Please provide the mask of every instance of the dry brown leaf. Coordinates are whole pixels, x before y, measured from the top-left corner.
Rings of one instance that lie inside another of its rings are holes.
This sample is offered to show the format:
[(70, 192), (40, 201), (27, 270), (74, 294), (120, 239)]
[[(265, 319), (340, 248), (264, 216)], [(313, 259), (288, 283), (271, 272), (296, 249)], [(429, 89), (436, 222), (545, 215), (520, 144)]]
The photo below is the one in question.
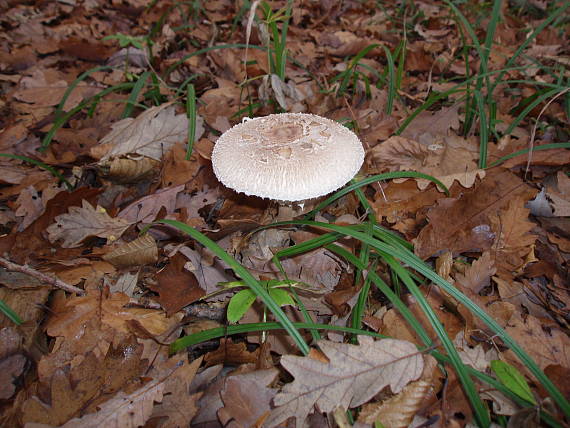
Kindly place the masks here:
[(201, 288), (205, 290), (208, 295), (221, 289), (216, 285), (221, 282), (226, 282), (235, 281), (236, 277), (226, 272), (226, 266), (216, 258), (209, 260), (197, 251), (185, 246), (178, 247), (168, 255), (171, 257), (178, 252), (185, 256), (188, 260), (183, 267), (195, 276)]
[(0, 400), (7, 400), (11, 398), (16, 391), (16, 382), (22, 375), (26, 366), (29, 362), (25, 355), (21, 353), (16, 353), (0, 359)]
[(422, 138), (427, 138), (431, 139), (436, 136), (447, 136), (452, 131), (458, 131), (460, 126), (459, 116), (458, 112), (461, 104), (457, 103), (452, 106), (442, 108), (436, 112), (426, 111), (421, 112), (404, 130), (400, 136), (423, 143)]
[(197, 414), (192, 422), (193, 426), (213, 426), (219, 423), (217, 412), (223, 405), (220, 395), (220, 392), (223, 387), (225, 379), (221, 371), (224, 366), (219, 365), (207, 368), (196, 375), (191, 385), (190, 390), (191, 393), (200, 392), (204, 392), (198, 403), (199, 409)]
[(482, 372), (486, 372), (489, 368), (492, 360), (498, 359), (497, 351), (492, 347), (488, 351), (484, 351), (483, 344), (479, 344), (473, 347), (469, 346), (465, 338), (465, 332), (462, 331), (458, 333), (453, 342), (463, 363), (472, 367)]
[(196, 403), (202, 394), (200, 393), (190, 393), (190, 386), (202, 361), (201, 357), (189, 364), (186, 355), (178, 355), (171, 358), (159, 367), (156, 367), (148, 374), (158, 379), (165, 379), (164, 397), (161, 403), (155, 404), (152, 412), (151, 419), (159, 418), (161, 421), (154, 425), (161, 428), (172, 428), (185, 427), (189, 426), (198, 409)]
[(412, 343), (391, 339), (375, 341), (371, 337), (360, 336), (360, 346), (319, 340), (318, 345), (329, 359), (328, 364), (306, 357), (299, 357), (288, 355), (282, 357), (281, 363), (295, 378), (294, 382), (285, 385), (280, 393), (274, 399), (275, 408), (266, 423), (268, 427), (272, 427), (291, 417), (296, 417), (296, 426), (300, 428), (316, 404), (321, 412), (331, 412), (339, 406), (346, 409), (358, 406), (370, 400), (375, 394), (389, 384), (393, 393), (399, 393), (407, 383), (418, 378), (423, 371), (423, 358)]
[(496, 273), (496, 268), (489, 252), (484, 252), (479, 259), (476, 260), (466, 269), (464, 274), (456, 274), (456, 280), (461, 286), (470, 290), (475, 293), (479, 293), (482, 289), (490, 284), (490, 277)]
[(103, 259), (116, 266), (137, 266), (155, 263), (158, 259), (158, 247), (153, 237), (148, 233), (128, 243), (121, 245), (103, 256)]
[(159, 170), (159, 162), (153, 159), (143, 156), (137, 159), (127, 158), (117, 158), (107, 161), (101, 161), (98, 165), (103, 175), (107, 177), (111, 180), (118, 183), (134, 183), (148, 179), (157, 174)]
[(208, 366), (212, 366), (220, 364), (235, 366), (242, 365), (240, 364), (254, 363), (258, 360), (260, 347), (253, 351), (249, 351), (245, 342), (234, 343), (231, 338), (222, 338), (218, 347), (215, 351), (208, 352), (204, 357), (205, 365)]
[[(102, 161), (115, 157), (132, 154), (142, 155), (158, 161), (162, 159), (163, 155), (169, 151), (176, 142), (186, 142), (188, 130), (188, 120), (185, 114), (176, 114), (175, 107), (172, 103), (166, 103), (160, 106), (150, 108), (136, 118), (127, 118), (113, 124), (113, 130), (102, 139), (99, 145), (92, 149), (92, 154), (96, 157), (109, 146), (108, 152), (102, 156)], [(196, 140), (204, 133), (201, 118), (197, 115)]]
[(158, 300), (169, 316), (175, 313), (184, 307), (198, 300), (207, 293), (201, 288), (195, 275), (184, 268), (185, 259), (181, 254), (177, 254), (170, 258), (170, 263), (156, 275), (159, 284), (148, 286), (153, 290), (159, 293)]
[(166, 317), (163, 311), (140, 308), (128, 308), (129, 298), (124, 293), (109, 293), (107, 289), (100, 290), (88, 288), (86, 296), (68, 298), (56, 309), (47, 324), (47, 331), (50, 336), (62, 336), (70, 340), (80, 337), (85, 334), (85, 324), (92, 319), (96, 319), (102, 324), (116, 330), (117, 334), (130, 332), (128, 325), (128, 320), (138, 320), (147, 331), (156, 336), (160, 335), (178, 321)]
[[(31, 76), (27, 76), (22, 78), (19, 83), (20, 88), (14, 93), (14, 97), (21, 101), (42, 106), (56, 106), (61, 100), (68, 87), (67, 81), (63, 80), (57, 71), (53, 70), (49, 70), (44, 71), (38, 68), (34, 72)], [(67, 99), (64, 108), (67, 111), (76, 106), (85, 98), (96, 93), (100, 89), (93, 86), (88, 86), (83, 82), (76, 86)]]
[(120, 392), (112, 399), (99, 406), (99, 410), (95, 413), (88, 414), (80, 418), (71, 419), (61, 427), (67, 428), (98, 428), (102, 427), (114, 428), (135, 427), (144, 425), (151, 415), (153, 410), (154, 402), (162, 402), (165, 383), (160, 380), (156, 380), (142, 387), (130, 394)]
[(554, 216), (559, 217), (563, 217), (570, 216), (570, 179), (563, 171), (559, 171), (556, 177), (557, 181), (556, 188), (552, 187), (548, 189), (548, 198), (550, 199)]
[(536, 225), (528, 219), (530, 209), (523, 207), (526, 201), (525, 198), (517, 198), (509, 201), (509, 204), (500, 213), (497, 217), (492, 217), (493, 229), (497, 231), (497, 238), (493, 247), (505, 251), (513, 250), (519, 247), (527, 247), (533, 244), (536, 240), (537, 236), (530, 233)]
[(17, 208), (14, 214), (19, 217), (24, 217), (18, 228), (19, 232), (25, 229), (42, 214), (45, 209), (45, 205), (34, 186), (29, 186), (21, 191), (16, 202)]
[(494, 172), (475, 187), (464, 192), (460, 198), (445, 198), (438, 200), (437, 205), (428, 212), (429, 223), (420, 233), (416, 241), (415, 251), (418, 256), (424, 259), (448, 250), (456, 254), (468, 251), (483, 251), (490, 249), (496, 237), (501, 232), (499, 220), (492, 222), (492, 218), (500, 215), (501, 209), (509, 204), (510, 200), (515, 199), (521, 204), (532, 197), (535, 191), (510, 172), (506, 170)]
[(110, 284), (110, 289), (111, 293), (119, 292), (124, 294), (130, 297), (132, 297), (139, 278), (139, 271), (133, 274), (129, 272), (125, 272), (118, 277), (114, 284)]
[(270, 413), (270, 403), (278, 390), (268, 387), (276, 378), (278, 374), (277, 369), (273, 369), (259, 370), (248, 373), (233, 375), (226, 378), (224, 386), (220, 393), (224, 406), (218, 410), (218, 416), (224, 425), (230, 420), (232, 420), (244, 428), (258, 426), (258, 422), (266, 415)]
[(433, 387), (430, 383), (422, 380), (409, 383), (400, 393), (380, 403), (367, 404), (363, 406), (357, 421), (369, 424), (373, 424), (377, 421), (381, 422), (385, 428), (408, 428), (418, 410), (424, 406), (426, 398), (430, 394)]
[(178, 186), (162, 189), (148, 196), (139, 199), (132, 203), (121, 211), (117, 216), (118, 217), (133, 223), (138, 222), (149, 223), (155, 220), (160, 210), (164, 207), (166, 214), (171, 214), (176, 210), (177, 195), (184, 190), (184, 185), (178, 185)]
[(540, 367), (543, 371), (548, 365), (560, 365), (566, 368), (570, 368), (570, 339), (566, 333), (562, 331), (557, 327), (552, 327), (546, 328), (541, 320), (529, 314), (524, 321), (519, 314), (515, 314), (510, 320), (505, 329), (518, 344), (522, 346)]
[[(375, 167), (379, 172), (394, 171), (418, 171), (432, 176), (438, 179), (449, 188), (456, 180), (464, 187), (469, 188), (473, 186), (477, 177), (481, 178), (485, 177), (485, 171), (477, 168), (476, 154), (471, 151), (459, 146), (454, 142), (455, 148), (449, 141), (454, 139), (446, 137), (438, 137), (424, 144), (399, 136), (393, 136), (376, 146), (370, 151)], [(419, 189), (426, 189), (431, 182), (423, 179), (417, 179)]]
[(130, 225), (131, 223), (126, 220), (119, 218), (113, 218), (109, 216), (104, 208), (98, 206), (96, 209), (84, 199), (81, 207), (70, 207), (67, 214), (61, 214), (54, 218), (56, 222), (47, 228), (48, 235), (50, 242), (54, 243), (59, 240), (64, 240), (61, 244), (62, 248), (72, 248), (80, 246), (83, 240), (89, 237), (95, 236), (106, 239), (111, 242), (119, 238)]

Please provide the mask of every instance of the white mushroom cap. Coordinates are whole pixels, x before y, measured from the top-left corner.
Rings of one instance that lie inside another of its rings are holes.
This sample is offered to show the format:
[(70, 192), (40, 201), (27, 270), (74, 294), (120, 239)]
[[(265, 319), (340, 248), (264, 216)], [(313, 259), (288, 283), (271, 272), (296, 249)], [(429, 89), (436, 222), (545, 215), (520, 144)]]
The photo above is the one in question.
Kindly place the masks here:
[(221, 135), (215, 145), (211, 158), (214, 172), (218, 179), (226, 186), (238, 192), (275, 200), (290, 201), (300, 201), (325, 195), (341, 187), (353, 178), (361, 167), (364, 159), (364, 150), (360, 141), (354, 133), (337, 122), (317, 115), (298, 113), (282, 113), (248, 120), (233, 127)]

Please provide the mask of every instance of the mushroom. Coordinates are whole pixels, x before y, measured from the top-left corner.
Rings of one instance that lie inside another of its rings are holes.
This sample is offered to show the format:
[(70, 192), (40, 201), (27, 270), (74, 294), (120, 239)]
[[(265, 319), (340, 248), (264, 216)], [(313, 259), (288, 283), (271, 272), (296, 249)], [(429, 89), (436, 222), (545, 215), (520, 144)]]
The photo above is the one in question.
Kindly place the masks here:
[(235, 191), (264, 198), (268, 198), (281, 203), (277, 220), (292, 219), (292, 211), (283, 214), (284, 202), (291, 210), (291, 204), (325, 195), (341, 187), (351, 180), (361, 167), (364, 159), (364, 150), (360, 141), (354, 133), (335, 121), (315, 115), (300, 113), (282, 113), (251, 119), (247, 119), (223, 133), (216, 142), (211, 158), (214, 172), (221, 183)]

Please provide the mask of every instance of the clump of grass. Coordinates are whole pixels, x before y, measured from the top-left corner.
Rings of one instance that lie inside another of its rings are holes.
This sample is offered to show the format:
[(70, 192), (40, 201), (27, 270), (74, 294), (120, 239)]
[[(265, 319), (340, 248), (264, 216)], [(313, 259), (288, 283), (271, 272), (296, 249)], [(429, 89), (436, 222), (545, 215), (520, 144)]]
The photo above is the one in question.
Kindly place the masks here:
[[(343, 226), (306, 220), (277, 223), (271, 226), (290, 224), (329, 231), (316, 238), (277, 252), (274, 258), (275, 265), (280, 266), (280, 260), (322, 247), (334, 252), (356, 268), (359, 272), (367, 271), (366, 286), (361, 288), (358, 303), (353, 312), (352, 327), (342, 328), (314, 324), (307, 315), (304, 323), (292, 323), (285, 315), (263, 285), (242, 266), (215, 243), (194, 229), (180, 222), (169, 220), (159, 221), (186, 233), (226, 262), (273, 314), (281, 327), (289, 334), (302, 353), (307, 354), (309, 348), (299, 331), (300, 327), (312, 331), (314, 339), (319, 338), (317, 330), (332, 329), (352, 334), (371, 334), (360, 327), (365, 304), (372, 286), (376, 287), (402, 315), (424, 343), (423, 349), (442, 361), (451, 365), (456, 372), (474, 411), (479, 426), (489, 426), (490, 418), (473, 382), (473, 376), (493, 385), (509, 396), (517, 395), (484, 373), (477, 372), (464, 364), (441, 322), (421, 291), (421, 287), (429, 282), (441, 288), (469, 310), (476, 317), (486, 324), (521, 361), (542, 385), (566, 416), (570, 416), (570, 404), (533, 360), (494, 319), (451, 284), (442, 278), (414, 254), (409, 243), (379, 225), (370, 217), (368, 222), (352, 226)], [(416, 300), (439, 338), (435, 342), (397, 294), (378, 275), (375, 268), (380, 262), (388, 266), (392, 273)], [(275, 323), (258, 323), (233, 326), (199, 333), (179, 339), (170, 348), (174, 352), (208, 338), (229, 334), (278, 329)], [(335, 243), (347, 236), (357, 240), (366, 251), (356, 256)], [(352, 189), (370, 183), (370, 178), (350, 185)], [(529, 407), (535, 404), (518, 396), (517, 402)], [(347, 193), (342, 189), (328, 200), (334, 200)], [(438, 352), (438, 342), (444, 348), (445, 353)], [(555, 422), (548, 414), (542, 414), (546, 419)], [(378, 175), (375, 180), (387, 178)]]

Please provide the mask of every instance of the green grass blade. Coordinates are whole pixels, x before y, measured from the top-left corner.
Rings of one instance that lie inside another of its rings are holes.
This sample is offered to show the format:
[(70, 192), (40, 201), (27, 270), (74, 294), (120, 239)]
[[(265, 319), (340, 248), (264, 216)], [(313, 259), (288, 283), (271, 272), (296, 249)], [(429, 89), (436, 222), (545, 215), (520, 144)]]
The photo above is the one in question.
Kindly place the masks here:
[(482, 401), (470, 376), (454, 345), (448, 335), (436, 314), (431, 307), (424, 296), (414, 282), (407, 271), (388, 253), (381, 252), (380, 254), (403, 282), (414, 297), (436, 332), (442, 344), (451, 360), (451, 363), (454, 368), (463, 387), (469, 401), (473, 407), (474, 413), (479, 426), (486, 427), (490, 425), (490, 418), (486, 407)]
[(173, 227), (189, 235), (190, 237), (206, 247), (222, 260), (229, 265), (232, 269), (263, 302), (267, 306), (294, 341), (304, 355), (308, 354), (310, 349), (309, 347), (299, 332), (278, 305), (272, 299), (263, 285), (246, 269), (212, 240), (188, 225), (178, 221), (163, 219), (156, 224), (165, 224)]
[(490, 97), (499, 83), (502, 83), (502, 79), (504, 75), (512, 66), (516, 60), (521, 54), (534, 40), (537, 36), (555, 20), (562, 15), (570, 6), (570, 2), (566, 1), (556, 8), (553, 13), (544, 20), (540, 24), (524, 41), (517, 49), (513, 55), (509, 58), (492, 86), (488, 89), (489, 93), (488, 96)]
[[(387, 284), (386, 284), (376, 272), (370, 269), (367, 273), (371, 280), (376, 286), (389, 300), (414, 330), (427, 347), (432, 347), (433, 343), (430, 337), (419, 321), (415, 317), (409, 309)], [(337, 254), (356, 267), (365, 270), (366, 266), (362, 265), (359, 259), (347, 250), (335, 244), (332, 244), (325, 247)]]
[(134, 85), (128, 99), (124, 110), (121, 116), (122, 119), (130, 117), (134, 109), (137, 102), (137, 99), (139, 95), (151, 74), (151, 71), (147, 71), (142, 74)]
[(188, 138), (187, 149), (185, 159), (190, 160), (192, 154), (196, 132), (196, 97), (194, 85), (192, 83), (188, 83), (187, 89), (186, 110), (187, 115), (188, 119)]
[(491, 164), (488, 168), (491, 168), (501, 164), (505, 161), (523, 154), (526, 154), (530, 152), (545, 150), (567, 148), (565, 149), (570, 149), (570, 142), (564, 142), (560, 143), (554, 143), (546, 144), (538, 146), (534, 146), (532, 149), (528, 148), (514, 152), (508, 155), (502, 157), (496, 161)]
[(23, 321), (16, 312), (1, 299), (0, 300), (0, 312), (4, 314), (7, 318), (11, 320), (14, 324), (19, 325), (23, 324)]
[(40, 151), (46, 150), (58, 129), (62, 127), (68, 120), (92, 102), (96, 103), (99, 99), (108, 94), (117, 91), (129, 89), (133, 87), (134, 83), (129, 82), (116, 85), (105, 89), (89, 99), (83, 101), (77, 106), (61, 116), (56, 118), (52, 127), (48, 132), (42, 141)]
[(478, 113), (480, 125), (480, 141), (479, 164), (479, 168), (483, 169), (486, 168), (487, 158), (488, 136), (488, 126), (486, 118), (485, 105), (482, 94), (479, 90), (475, 90), (474, 95), (477, 106)]
[(111, 70), (115, 67), (107, 66), (98, 66), (86, 71), (77, 77), (68, 87), (64, 93), (60, 102), (57, 107), (55, 111), (55, 115), (56, 119), (60, 116), (63, 111), (64, 106), (68, 98), (75, 88), (84, 80), (92, 74), (99, 71)]
[(315, 208), (304, 216), (306, 218), (312, 218), (318, 212), (336, 200), (356, 189), (367, 185), (377, 181), (386, 180), (397, 178), (422, 178), (433, 182), (449, 196), (449, 192), (446, 186), (437, 179), (429, 175), (413, 171), (397, 171), (395, 172), (390, 172), (371, 176), (359, 181), (354, 182), (351, 184), (336, 192), (325, 200), (317, 205)]
[(388, 75), (388, 94), (386, 106), (386, 114), (391, 115), (393, 110), (394, 100), (396, 96), (396, 81), (395, 66), (394, 61), (392, 55), (390, 51), (387, 47), (383, 45), (383, 47), (386, 57), (387, 61)]
[(24, 156), (6, 153), (0, 153), (0, 157), (4, 157), (21, 160), (39, 167), (49, 172), (61, 182), (63, 182), (70, 191), (73, 190), (73, 185), (60, 173), (54, 168), (42, 162), (35, 159)]
[[(261, 323), (251, 323), (219, 327), (192, 334), (181, 338), (177, 340), (170, 345), (170, 352), (174, 353), (194, 345), (201, 343), (205, 341), (227, 336), (227, 335), (285, 329), (280, 323), (274, 322), (263, 322)], [(379, 338), (385, 338), (386, 336), (373, 332), (345, 327), (324, 324), (295, 322), (291, 324), (298, 329), (308, 329), (336, 331), (353, 334), (361, 334)]]
[(487, 314), (484, 310), (474, 303), (456, 288), (437, 274), (424, 262), (414, 254), (401, 248), (387, 244), (376, 239), (372, 239), (366, 234), (345, 226), (304, 220), (305, 221), (292, 221), (288, 224), (302, 224), (322, 228), (347, 235), (367, 243), (381, 253), (389, 254), (405, 263), (410, 267), (443, 289), (485, 323), (516, 355), (543, 386), (567, 417), (570, 417), (570, 404), (564, 396), (533, 360), (492, 317)]
[[(561, 92), (560, 88), (557, 87), (549, 91), (543, 93), (526, 106), (523, 110), (515, 119), (504, 132), (504, 135), (509, 135), (535, 107), (543, 102), (549, 98)], [(566, 88), (562, 89), (566, 91)]]

